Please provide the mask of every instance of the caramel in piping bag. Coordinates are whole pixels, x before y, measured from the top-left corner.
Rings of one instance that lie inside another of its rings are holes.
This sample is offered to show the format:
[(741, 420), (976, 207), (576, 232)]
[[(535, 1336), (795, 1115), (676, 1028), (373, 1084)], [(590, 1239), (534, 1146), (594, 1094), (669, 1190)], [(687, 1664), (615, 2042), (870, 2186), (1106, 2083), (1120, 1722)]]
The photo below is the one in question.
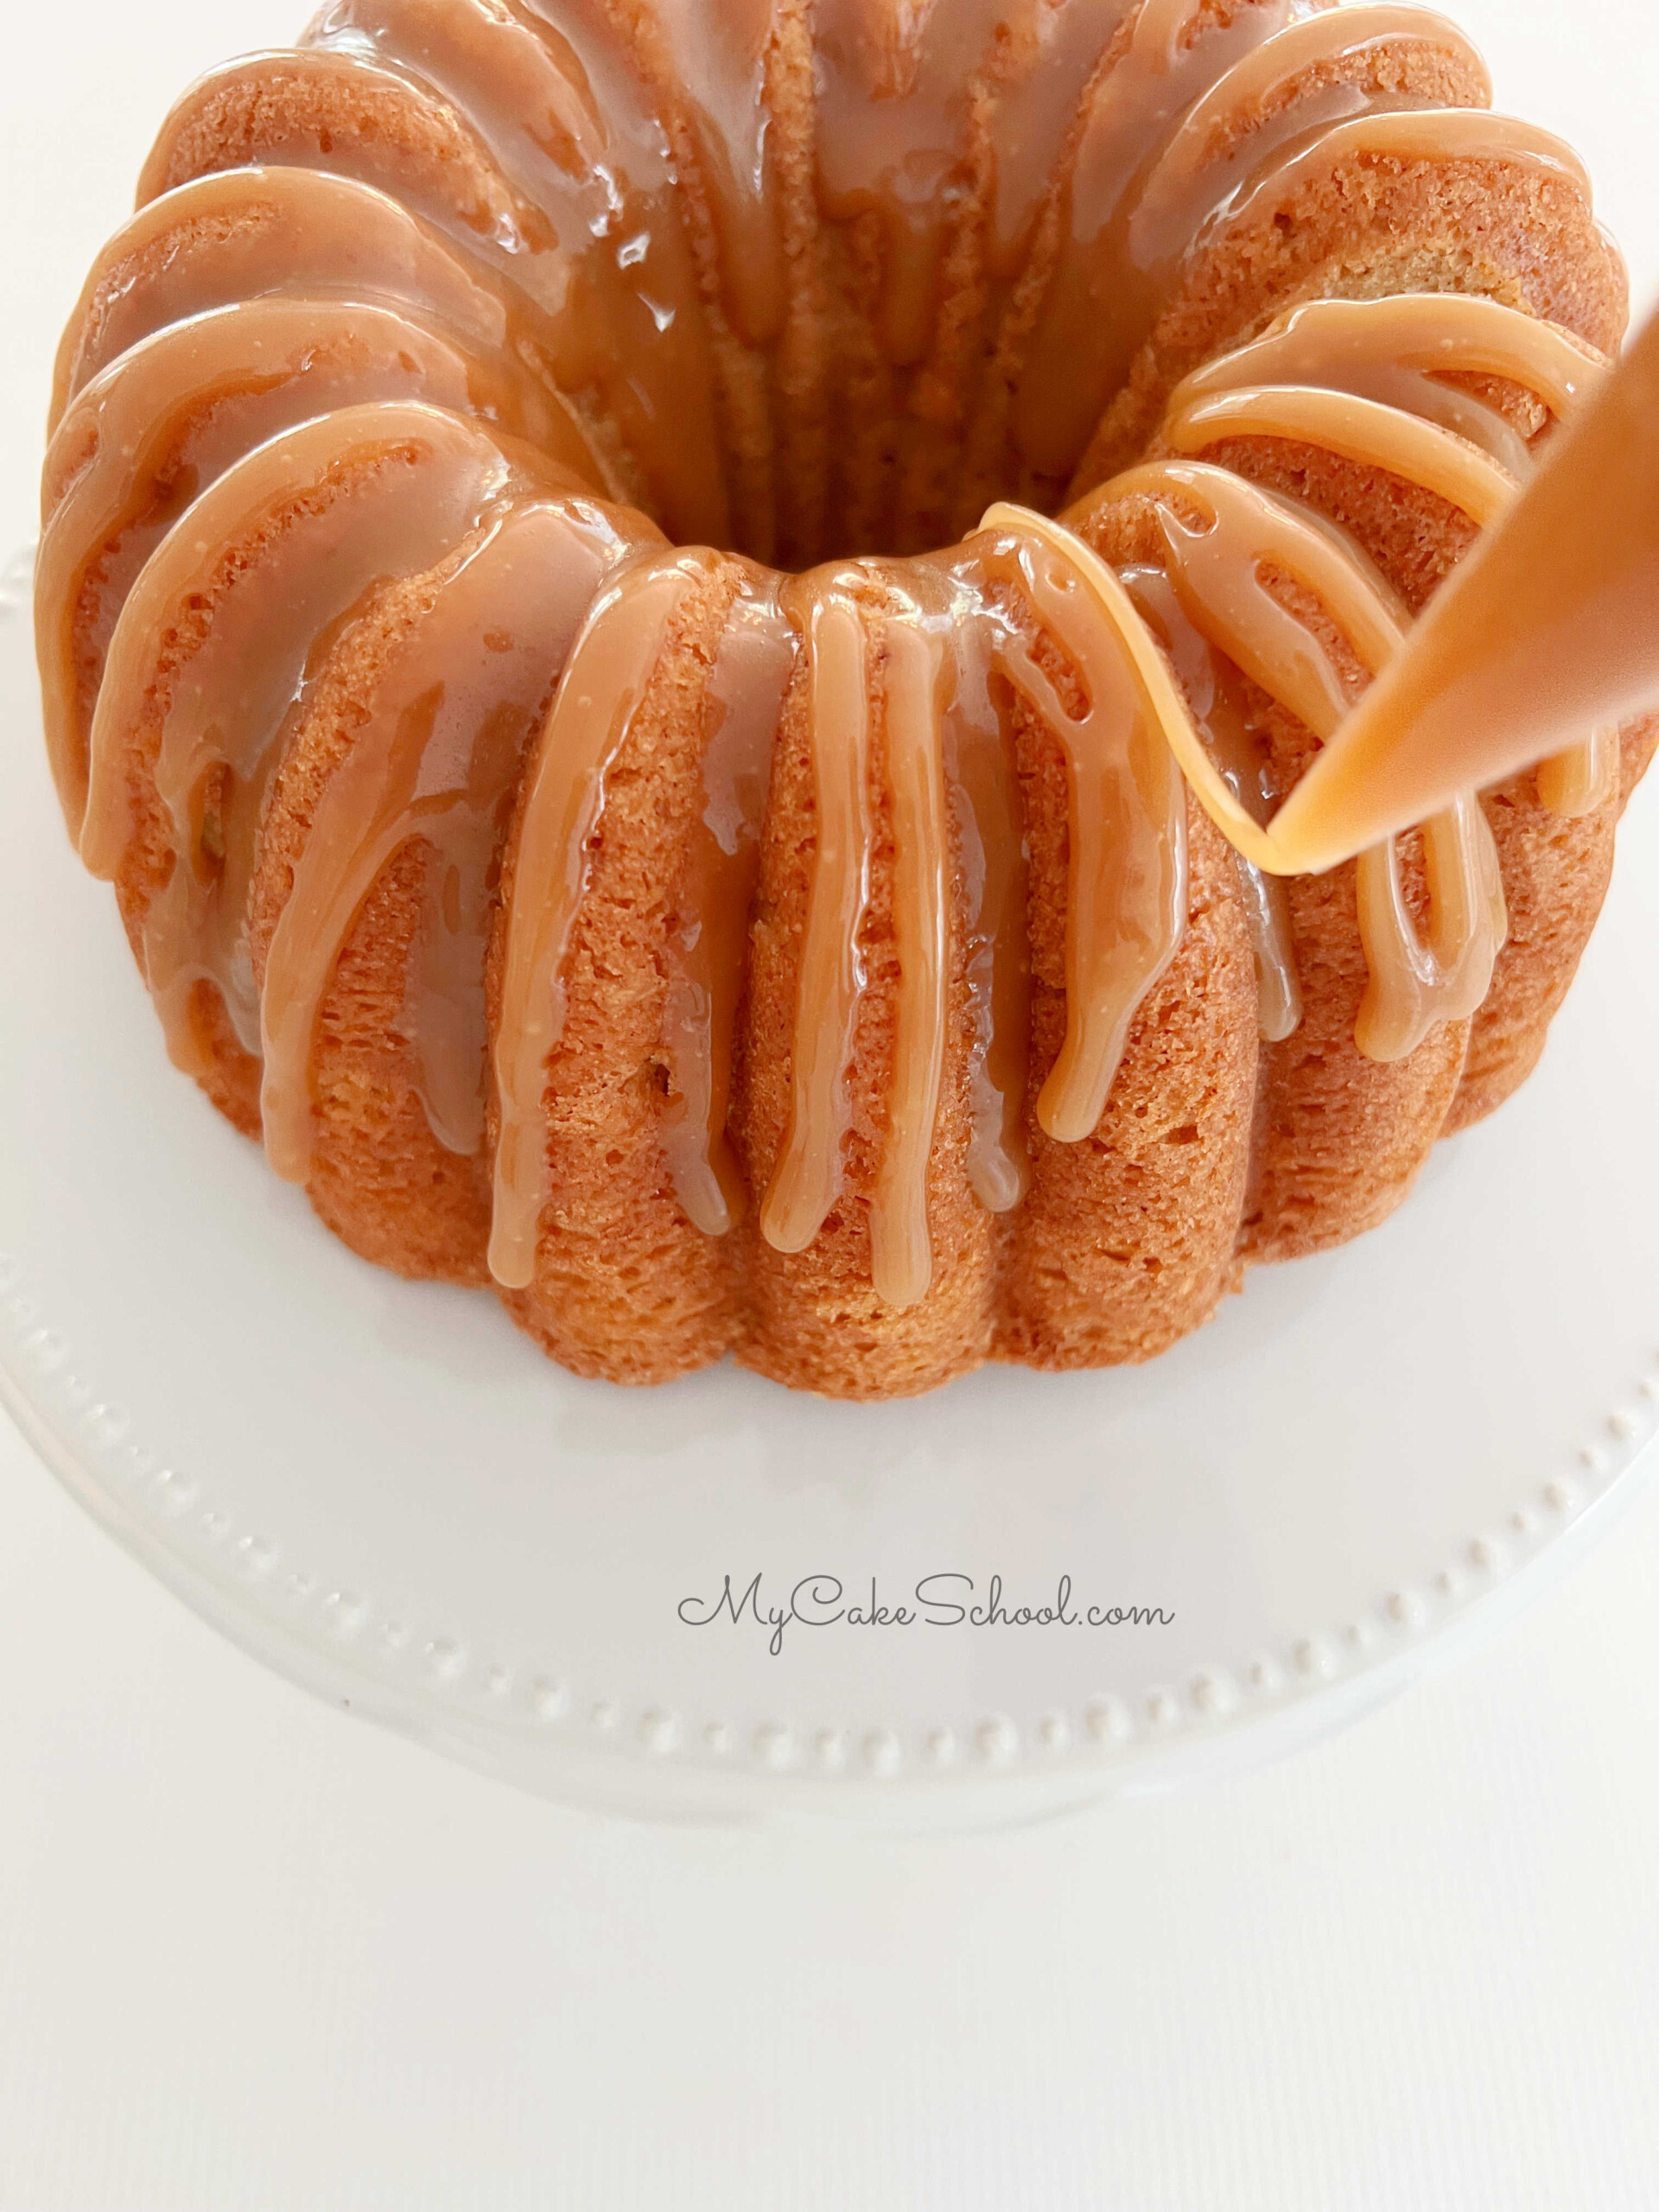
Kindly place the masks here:
[(1475, 549), (1298, 785), (1270, 828), (1280, 871), (1322, 871), (1437, 811), (1460, 790), (1491, 785), (1603, 728), (1659, 706), (1659, 317), (1649, 323), (1499, 526)]

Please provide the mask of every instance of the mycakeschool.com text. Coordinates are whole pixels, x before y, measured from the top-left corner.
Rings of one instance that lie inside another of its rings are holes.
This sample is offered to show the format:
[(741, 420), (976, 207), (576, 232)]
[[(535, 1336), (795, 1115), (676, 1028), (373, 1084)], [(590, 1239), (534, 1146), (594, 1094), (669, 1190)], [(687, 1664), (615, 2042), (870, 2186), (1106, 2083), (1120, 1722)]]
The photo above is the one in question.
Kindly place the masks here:
[(741, 1627), (763, 1630), (772, 1656), (781, 1654), (786, 1632), (795, 1628), (1007, 1630), (1058, 1628), (1100, 1630), (1163, 1627), (1173, 1624), (1174, 1613), (1160, 1605), (1085, 1599), (1077, 1594), (1071, 1575), (1062, 1573), (1048, 1592), (1011, 1593), (998, 1573), (979, 1580), (964, 1573), (943, 1571), (923, 1575), (899, 1595), (887, 1595), (874, 1576), (850, 1584), (831, 1573), (814, 1573), (769, 1588), (761, 1572), (745, 1580), (728, 1573), (716, 1588), (681, 1599), (677, 1618), (689, 1628)]

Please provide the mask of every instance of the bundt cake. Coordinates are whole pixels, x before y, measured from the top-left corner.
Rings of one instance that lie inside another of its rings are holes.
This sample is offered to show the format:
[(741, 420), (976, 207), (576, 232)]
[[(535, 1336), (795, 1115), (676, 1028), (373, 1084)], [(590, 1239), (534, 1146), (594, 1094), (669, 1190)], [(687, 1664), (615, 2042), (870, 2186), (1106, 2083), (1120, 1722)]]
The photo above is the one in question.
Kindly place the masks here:
[(56, 787), (85, 863), (111, 881), (175, 1058), (357, 1253), (406, 1275), (489, 1286), (549, 1354), (581, 1374), (645, 1383), (734, 1357), (788, 1385), (865, 1398), (925, 1390), (991, 1357), (1064, 1369), (1150, 1358), (1205, 1320), (1251, 1263), (1318, 1251), (1382, 1220), (1440, 1137), (1490, 1113), (1533, 1068), (1604, 899), (1620, 805), (1654, 748), (1649, 727), (1608, 733), (1325, 874), (1275, 877), (1258, 832), (1461, 555), (1503, 511), (1621, 341), (1626, 285), (1569, 150), (1491, 111), (1481, 61), (1450, 24), (1414, 7), (1226, 0), (332, 0), (299, 46), (219, 68), (175, 107), (70, 323), (59, 360), (36, 591), (40, 658)]

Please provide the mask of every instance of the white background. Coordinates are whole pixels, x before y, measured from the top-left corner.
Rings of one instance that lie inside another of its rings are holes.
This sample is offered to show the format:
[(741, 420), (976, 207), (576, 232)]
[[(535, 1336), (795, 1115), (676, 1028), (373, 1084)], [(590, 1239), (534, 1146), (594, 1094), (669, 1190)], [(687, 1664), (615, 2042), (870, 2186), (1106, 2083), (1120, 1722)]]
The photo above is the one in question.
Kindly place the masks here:
[[(1650, 1497), (1577, 1578), (1489, 1649), (1335, 1744), (1262, 1776), (1026, 1833), (957, 1843), (640, 1828), (547, 1808), (312, 1704), (215, 1640), (82, 1519), (10, 1433), (0, 1430), (0, 2212), (474, 2208), (1073, 2208), (1109, 2212), (1522, 2212), (1659, 2207), (1659, 1504)], [(0, 92), (7, 293), (0, 334), (0, 540), (29, 536), (51, 348), (92, 253), (116, 222), (166, 101), (218, 54), (289, 35), (298, 18), (270, 0), (172, 0), (164, 12), (90, 0), (9, 24)], [(1457, 10), (1492, 59), (1501, 104), (1558, 129), (1588, 155), (1644, 304), (1659, 290), (1659, 210), (1650, 119), (1659, 110), (1659, 26), (1650, 0), (1462, 0)]]

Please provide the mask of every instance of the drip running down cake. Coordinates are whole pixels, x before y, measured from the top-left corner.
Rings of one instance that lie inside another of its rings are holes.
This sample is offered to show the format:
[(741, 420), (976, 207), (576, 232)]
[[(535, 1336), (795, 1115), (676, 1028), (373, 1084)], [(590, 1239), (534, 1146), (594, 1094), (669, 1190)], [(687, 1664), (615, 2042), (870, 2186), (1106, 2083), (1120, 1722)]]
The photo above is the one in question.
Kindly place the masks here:
[(60, 349), (36, 608), (51, 760), (72, 837), (117, 898), (174, 1058), (356, 1253), (401, 1274), (491, 1288), (551, 1357), (584, 1376), (656, 1382), (727, 1356), (791, 1386), (866, 1398), (925, 1390), (993, 1357), (1057, 1370), (1148, 1359), (1204, 1323), (1252, 1265), (1325, 1249), (1383, 1220), (1441, 1137), (1487, 1115), (1531, 1071), (1600, 909), (1621, 806), (1654, 747), (1647, 725), (1609, 730), (1322, 875), (1270, 874), (1251, 843), (1446, 575), (1514, 499), (1619, 346), (1626, 288), (1576, 157), (1548, 135), (1492, 113), (1482, 62), (1450, 23), (1414, 7), (1243, 0), (333, 0), (296, 48), (230, 63), (188, 92), (162, 129), (130, 221), (99, 257)]

